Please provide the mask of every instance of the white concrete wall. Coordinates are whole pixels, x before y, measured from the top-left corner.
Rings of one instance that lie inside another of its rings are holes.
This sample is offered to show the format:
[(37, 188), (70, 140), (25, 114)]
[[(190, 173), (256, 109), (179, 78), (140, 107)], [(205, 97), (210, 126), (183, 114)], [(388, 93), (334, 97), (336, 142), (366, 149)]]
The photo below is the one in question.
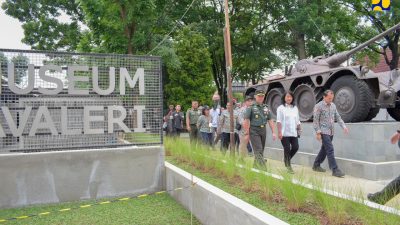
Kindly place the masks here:
[[(287, 225), (287, 223), (241, 200), (204, 181), (196, 177), (193, 177), (193, 181), (197, 184), (191, 188), (170, 192), (170, 195), (187, 209), (187, 210), (192, 211), (193, 215), (205, 225), (280, 225)], [(191, 175), (173, 165), (166, 162), (165, 164), (166, 168), (166, 186), (167, 190), (173, 190), (180, 187), (187, 187), (192, 184)]]
[(150, 193), (164, 189), (164, 156), (163, 147), (131, 147), (112, 149), (77, 150), (73, 151), (7, 154), (0, 156), (0, 208), (19, 207), (33, 204), (54, 203), (111, 197)]

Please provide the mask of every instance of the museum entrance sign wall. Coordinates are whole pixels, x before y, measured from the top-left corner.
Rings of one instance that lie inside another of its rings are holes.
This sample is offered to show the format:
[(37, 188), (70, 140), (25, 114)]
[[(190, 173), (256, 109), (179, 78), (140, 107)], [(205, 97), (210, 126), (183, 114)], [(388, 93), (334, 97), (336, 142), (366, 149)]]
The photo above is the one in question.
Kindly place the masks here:
[(74, 53), (0, 49), (1, 78), (0, 109), (0, 152), (19, 151), (29, 152), (34, 151), (62, 150), (130, 146), (135, 145), (153, 145), (162, 143), (161, 121), (162, 115), (161, 62), (160, 57), (150, 57), (110, 54), (80, 54)]

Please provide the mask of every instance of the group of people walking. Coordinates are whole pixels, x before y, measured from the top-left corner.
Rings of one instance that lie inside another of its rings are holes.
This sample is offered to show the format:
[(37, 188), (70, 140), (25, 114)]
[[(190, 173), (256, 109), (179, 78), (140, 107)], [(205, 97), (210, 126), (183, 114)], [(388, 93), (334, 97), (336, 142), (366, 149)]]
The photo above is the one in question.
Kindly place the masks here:
[[(186, 116), (186, 127), (189, 132), (191, 143), (195, 142), (200, 138), (204, 144), (213, 147), (221, 138), (221, 148), (224, 152), (229, 148), (230, 142), (230, 116), (229, 111), (231, 107), (234, 107), (234, 113), (235, 147), (239, 152), (240, 157), (246, 157), (251, 151), (254, 155), (254, 167), (261, 169), (266, 169), (266, 161), (264, 157), (264, 150), (266, 142), (267, 130), (266, 126), (269, 126), (274, 141), (278, 138), (281, 142), (284, 152), (283, 160), (289, 174), (294, 172), (290, 162), (299, 149), (299, 139), (302, 130), (299, 113), (294, 96), (291, 92), (287, 92), (282, 96), (281, 105), (277, 108), (276, 117), (277, 135), (275, 132), (275, 124), (271, 116), (271, 112), (268, 106), (264, 104), (265, 92), (260, 89), (255, 91), (254, 95), (245, 97), (245, 102), (232, 106), (229, 102), (226, 109), (222, 108), (216, 103), (213, 107), (203, 106), (200, 111), (198, 101), (192, 101), (192, 108), (187, 111)], [(334, 125), (336, 121), (343, 130), (345, 134), (349, 134), (349, 130), (339, 114), (333, 101), (335, 93), (331, 90), (326, 90), (323, 94), (323, 100), (316, 104), (314, 108), (313, 119), (313, 127), (316, 135), (316, 139), (322, 143), (320, 150), (316, 157), (312, 168), (314, 171), (323, 173), (327, 171), (321, 165), (327, 157), (329, 167), (334, 177), (344, 177), (345, 175), (337, 165), (334, 153), (334, 147), (332, 143), (334, 135)], [(391, 182), (382, 190), (373, 194), (368, 194), (368, 199), (379, 204), (384, 204), (396, 195), (400, 193), (400, 176)], [(177, 105), (174, 112), (170, 106), (170, 111), (165, 118), (171, 118), (171, 123), (173, 128), (171, 134), (175, 136), (179, 135), (183, 127), (183, 122), (185, 117), (180, 110), (180, 106)], [(392, 144), (399, 143), (400, 149), (400, 129), (391, 138)]]
[[(266, 142), (267, 131), (266, 126), (268, 125), (271, 131), (273, 140), (279, 139), (284, 149), (284, 163), (289, 173), (294, 173), (293, 169), (291, 165), (291, 161), (299, 149), (299, 138), (302, 130), (298, 108), (295, 103), (294, 95), (290, 92), (285, 93), (282, 97), (281, 104), (277, 109), (276, 117), (277, 135), (275, 131), (275, 124), (268, 106), (264, 104), (265, 92), (261, 89), (255, 91), (254, 95), (246, 96), (245, 101), (241, 104), (232, 105), (227, 103), (226, 109), (222, 108), (215, 102), (212, 107), (206, 106), (199, 107), (199, 101), (192, 101), (192, 107), (188, 109), (185, 116), (181, 111), (179, 104), (175, 108), (171, 105), (167, 114), (164, 118), (164, 124), (167, 130), (167, 135), (175, 136), (179, 136), (183, 128), (184, 120), (192, 143), (201, 140), (203, 144), (212, 147), (221, 139), (221, 150), (224, 152), (229, 148), (231, 132), (230, 115), (229, 110), (234, 106), (234, 148), (238, 151), (241, 158), (246, 157), (249, 153), (254, 155), (254, 167), (262, 169), (266, 168), (266, 161), (264, 157), (264, 150)], [(314, 109), (314, 129), (316, 133), (316, 139), (322, 142), (321, 148), (314, 162), (313, 170), (319, 172), (327, 172), (320, 166), (327, 157), (329, 166), (332, 171), (332, 175), (338, 177), (343, 177), (345, 174), (339, 169), (334, 156), (334, 148), (332, 142), (334, 134), (334, 124), (336, 120), (343, 129), (345, 133), (349, 133), (348, 129), (340, 116), (333, 101), (334, 95), (333, 91), (328, 90), (323, 93), (323, 100), (317, 104)]]
[[(289, 173), (294, 173), (293, 169), (291, 165), (291, 160), (297, 152), (299, 148), (299, 143), (298, 139), (302, 132), (299, 112), (295, 102), (294, 95), (290, 92), (286, 92), (282, 97), (281, 104), (277, 109), (276, 115), (277, 135), (275, 133), (275, 126), (271, 116), (270, 109), (264, 103), (265, 92), (262, 90), (256, 90), (255, 95), (255, 103), (245, 111), (244, 122), (245, 134), (249, 134), (249, 139), (254, 151), (255, 159), (254, 166), (260, 168), (265, 168), (264, 152), (266, 137), (266, 125), (269, 125), (272, 135), (273, 141), (278, 137), (284, 149), (284, 163)], [(316, 105), (314, 109), (314, 129), (316, 133), (316, 139), (323, 142), (321, 148), (314, 162), (313, 170), (319, 172), (327, 172), (320, 165), (327, 157), (329, 166), (332, 171), (332, 175), (338, 177), (343, 177), (344, 173), (338, 168), (334, 155), (334, 149), (332, 143), (334, 132), (334, 124), (336, 120), (344, 130), (348, 134), (348, 129), (340, 116), (333, 101), (334, 95), (333, 91), (328, 90), (323, 93), (323, 100)]]
[(164, 121), (163, 128), (166, 131), (166, 135), (169, 136), (175, 137), (179, 137), (184, 128), (183, 126), (183, 122), (185, 117), (182, 111), (181, 110), (181, 105), (176, 105), (174, 108), (174, 105), (170, 105), (167, 113), (164, 117)]
[(211, 108), (206, 105), (201, 107), (200, 111), (197, 101), (192, 101), (192, 108), (187, 111), (186, 115), (186, 126), (188, 129), (191, 142), (196, 142), (199, 140), (204, 144), (210, 147), (214, 147), (221, 139), (221, 145), (220, 149), (224, 152), (229, 148), (230, 142), (230, 131), (231, 127), (229, 110), (234, 107), (234, 129), (235, 131), (234, 136), (235, 148), (238, 149), (240, 141), (239, 138), (239, 131), (236, 126), (239, 114), (241, 104), (236, 104), (232, 107), (230, 103), (227, 103), (226, 109), (219, 106), (216, 102)]

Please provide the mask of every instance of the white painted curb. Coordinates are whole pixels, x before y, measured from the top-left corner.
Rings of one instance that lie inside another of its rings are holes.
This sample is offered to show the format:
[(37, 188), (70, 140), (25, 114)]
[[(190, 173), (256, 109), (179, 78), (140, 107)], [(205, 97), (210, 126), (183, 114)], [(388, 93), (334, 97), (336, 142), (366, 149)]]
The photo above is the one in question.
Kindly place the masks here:
[[(200, 189), (207, 191), (207, 196), (202, 200), (210, 202), (210, 206), (215, 204), (217, 208), (212, 210), (225, 210), (226, 215), (237, 216), (238, 212), (248, 217), (246, 218), (242, 217), (243, 221), (234, 221), (235, 224), (244, 225), (251, 225), (249, 218), (258, 222), (257, 224), (284, 225), (288, 225), (289, 224), (263, 211), (238, 198), (202, 180), (197, 177), (193, 176), (193, 182), (196, 184), (193, 188), (193, 192), (199, 191), (200, 192), (195, 194), (201, 194)], [(171, 177), (174, 176), (171, 172), (179, 176), (184, 179), (186, 183), (192, 182), (192, 175), (185, 171), (165, 161), (167, 187), (168, 189), (177, 188), (172, 186), (177, 182), (171, 181)], [(204, 224), (228, 224), (229, 218), (216, 218), (214, 221), (212, 216), (208, 215), (206, 219), (201, 217), (205, 215), (199, 210), (207, 210), (199, 208), (197, 212), (195, 206), (192, 213)], [(183, 199), (176, 196), (172, 192), (172, 196), (178, 201)], [(187, 191), (187, 196), (183, 198), (190, 198), (191, 192)], [(229, 207), (223, 207), (222, 204), (229, 204)], [(233, 225), (231, 221), (228, 225)], [(180, 193), (184, 194), (184, 192), (178, 192)], [(188, 210), (190, 210), (189, 206)]]

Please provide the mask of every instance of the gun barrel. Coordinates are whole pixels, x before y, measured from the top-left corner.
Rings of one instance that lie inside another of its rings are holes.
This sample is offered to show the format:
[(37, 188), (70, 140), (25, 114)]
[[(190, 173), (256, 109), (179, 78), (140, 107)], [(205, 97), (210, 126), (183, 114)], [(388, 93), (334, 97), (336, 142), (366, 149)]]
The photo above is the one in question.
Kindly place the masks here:
[(400, 28), (400, 23), (397, 24), (385, 31), (367, 41), (360, 45), (346, 52), (346, 55), (349, 56), (350, 56), (359, 51), (363, 49), (372, 43), (395, 31), (395, 30)]
[(380, 39), (398, 29), (400, 29), (400, 22), (389, 29), (383, 32), (367, 41), (356, 47), (348, 51), (338, 53), (326, 59), (326, 61), (329, 65), (331, 68), (339, 66), (339, 65), (347, 60), (350, 56), (359, 51), (363, 49), (372, 43)]

